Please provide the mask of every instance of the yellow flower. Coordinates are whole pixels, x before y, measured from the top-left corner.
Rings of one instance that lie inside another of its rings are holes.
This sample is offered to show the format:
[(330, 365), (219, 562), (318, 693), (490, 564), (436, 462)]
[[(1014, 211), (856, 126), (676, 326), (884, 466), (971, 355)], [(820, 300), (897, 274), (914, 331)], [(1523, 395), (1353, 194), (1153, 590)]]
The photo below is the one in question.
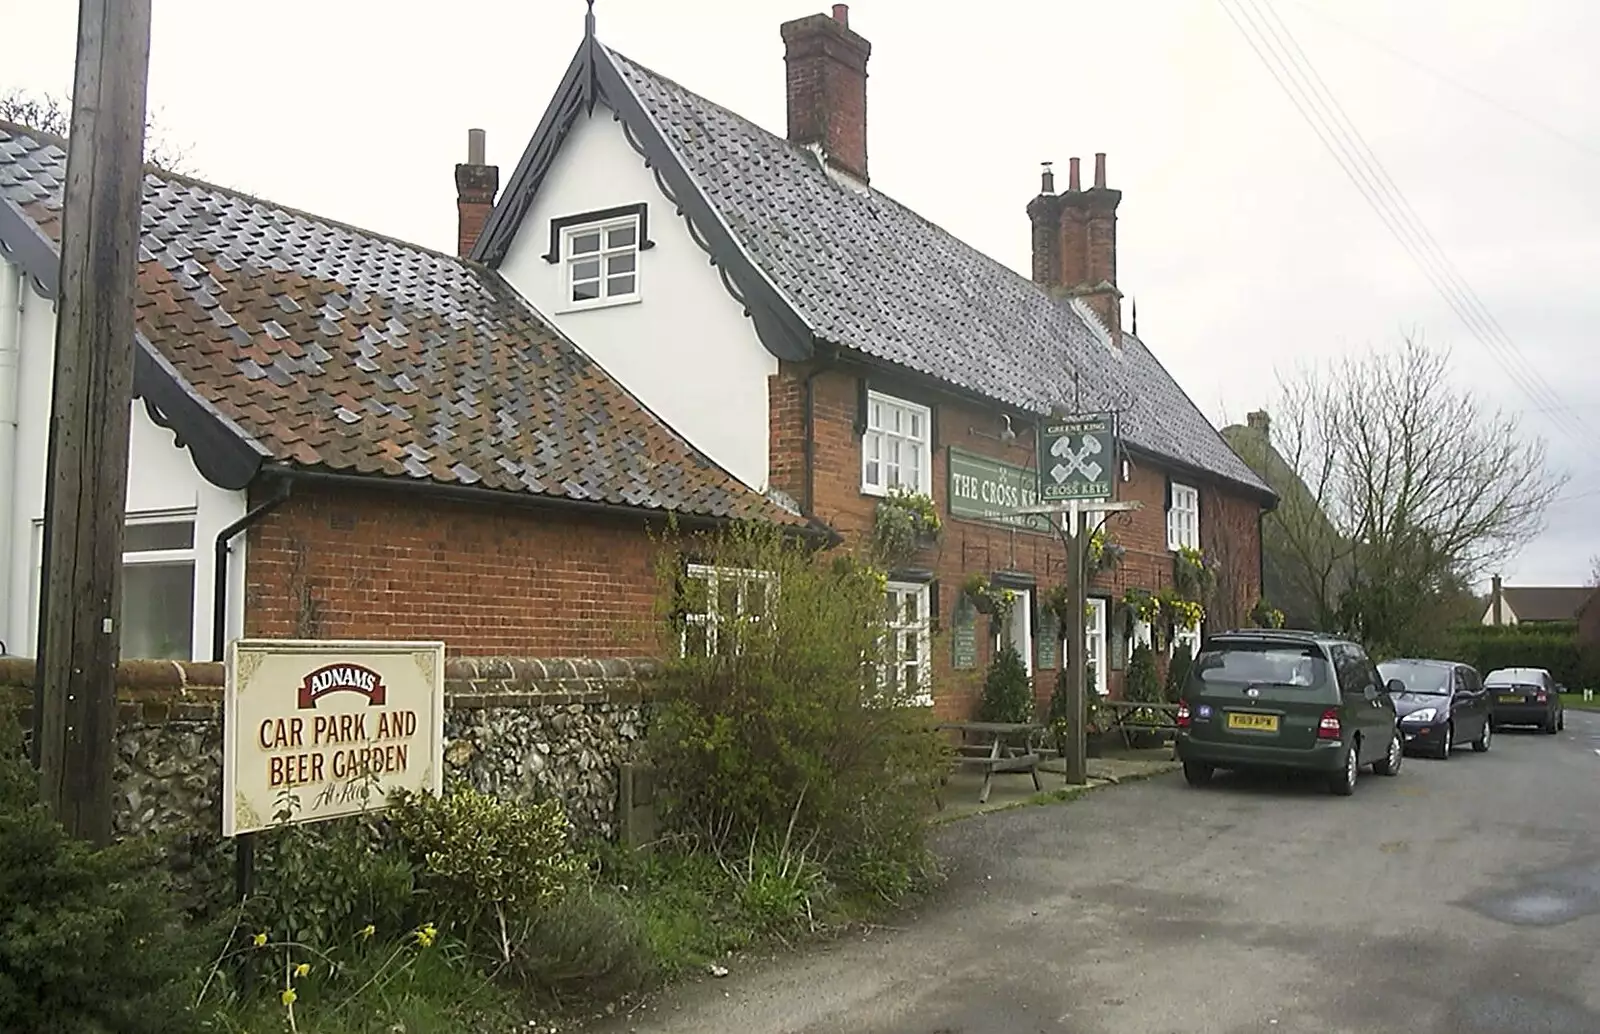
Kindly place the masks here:
[(251, 942), (257, 947), (263, 946), (267, 943), (268, 937), (268, 933), (262, 932), (254, 935)]
[(358, 936), (363, 939), (369, 939), (375, 935), (375, 926), (369, 923), (358, 932)]
[(292, 1005), (297, 999), (297, 992), (292, 988), (285, 988), (281, 993), (280, 998), (283, 1005), (288, 1006)]
[(310, 968), (309, 964), (303, 962), (294, 967), (294, 976), (298, 978), (308, 975)]
[(438, 931), (432, 922), (426, 924), (415, 932), (416, 943), (422, 947), (428, 947), (432, 945), (436, 939)]

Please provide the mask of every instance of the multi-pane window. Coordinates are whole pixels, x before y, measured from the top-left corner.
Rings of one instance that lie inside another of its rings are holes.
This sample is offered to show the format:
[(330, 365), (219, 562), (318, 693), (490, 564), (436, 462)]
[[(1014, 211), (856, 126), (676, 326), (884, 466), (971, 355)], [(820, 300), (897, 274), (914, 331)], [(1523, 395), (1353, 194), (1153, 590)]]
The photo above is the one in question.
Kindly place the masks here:
[(1196, 549), (1200, 548), (1199, 523), (1199, 494), (1196, 488), (1173, 482), (1171, 486), (1171, 503), (1167, 515), (1167, 526), (1168, 548), (1175, 551), (1182, 548)]
[(913, 493), (931, 494), (931, 413), (929, 408), (869, 391), (867, 421), (862, 443), (863, 459), (862, 492), (875, 495), (885, 495), (892, 490), (899, 489)]
[(1191, 657), (1198, 655), (1202, 635), (1200, 626), (1196, 625), (1185, 629), (1175, 629), (1170, 647), (1169, 653), (1175, 651), (1179, 645), (1188, 645)]
[(893, 700), (906, 699), (919, 706), (931, 706), (930, 629), (929, 587), (923, 584), (889, 582), (886, 593), (888, 611), (886, 635), (880, 669), (880, 682)]
[(130, 519), (125, 528), (123, 561), (121, 655), (126, 658), (155, 659), (192, 659), (195, 583), (194, 520), (148, 520)]
[(638, 274), (639, 230), (638, 216), (630, 215), (618, 219), (568, 228), (563, 231), (569, 302), (574, 305), (595, 305), (636, 299), (639, 295)]
[(737, 622), (759, 622), (768, 616), (773, 576), (768, 572), (690, 564), (685, 571), (682, 602), (683, 627), (679, 646), (685, 656), (708, 656), (733, 650), (737, 643)]

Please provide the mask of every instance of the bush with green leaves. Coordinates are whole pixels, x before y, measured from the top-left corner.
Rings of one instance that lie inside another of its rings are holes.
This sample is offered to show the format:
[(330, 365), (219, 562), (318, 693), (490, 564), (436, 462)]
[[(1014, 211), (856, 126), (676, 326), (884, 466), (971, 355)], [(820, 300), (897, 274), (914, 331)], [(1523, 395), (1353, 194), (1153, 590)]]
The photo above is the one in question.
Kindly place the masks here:
[(175, 1034), (200, 1028), (190, 1005), (194, 977), (206, 961), (203, 942), (186, 934), (157, 851), (143, 841), (128, 840), (100, 850), (69, 836), (40, 799), (36, 772), (20, 754), (14, 723), (0, 716), (0, 1031), (107, 1034)]
[[(767, 528), (740, 526), (676, 543), (677, 550), (663, 550), (660, 591), (666, 661), (653, 689), (657, 707), (648, 745), (657, 770), (660, 812), (668, 830), (692, 835), (724, 854), (788, 831), (839, 883), (858, 888), (867, 874), (849, 870), (853, 858), (891, 859), (908, 873), (924, 870), (926, 854), (922, 816), (948, 750), (919, 705), (924, 686), (902, 683), (900, 665), (878, 665), (888, 636), (883, 574), (866, 566), (814, 557), (808, 547)], [(674, 553), (695, 557), (696, 567), (681, 565)], [(885, 886), (880, 872), (870, 882)]]
[(1032, 685), (1020, 654), (1008, 640), (996, 652), (987, 672), (978, 717), (980, 721), (1011, 723), (1030, 722), (1033, 717), (1035, 705)]
[(1130, 657), (1127, 670), (1125, 696), (1130, 701), (1145, 703), (1159, 703), (1162, 698), (1162, 688), (1153, 650), (1149, 644), (1141, 643), (1136, 645)]
[(1165, 697), (1168, 702), (1177, 702), (1181, 696), (1183, 687), (1193, 663), (1193, 655), (1190, 645), (1186, 642), (1177, 644), (1169, 661), (1165, 689)]
[(554, 799), (532, 803), (499, 798), (461, 785), (442, 795), (396, 791), (387, 815), (398, 842), (416, 868), (418, 888), (430, 899), (438, 921), (460, 932), (470, 942), (492, 918), (489, 935), (497, 938), (503, 960), (509, 956), (509, 924), (558, 898), (578, 877), (583, 866), (571, 843), (571, 828), (561, 803)]
[(389, 936), (427, 918), (415, 915), (415, 875), (409, 858), (396, 847), (383, 825), (370, 818), (352, 816), (311, 824), (283, 825), (257, 834), (256, 886), (245, 910), (245, 925), (251, 929), (268, 931), (272, 937), (311, 945), (324, 946), (344, 943), (369, 925)]

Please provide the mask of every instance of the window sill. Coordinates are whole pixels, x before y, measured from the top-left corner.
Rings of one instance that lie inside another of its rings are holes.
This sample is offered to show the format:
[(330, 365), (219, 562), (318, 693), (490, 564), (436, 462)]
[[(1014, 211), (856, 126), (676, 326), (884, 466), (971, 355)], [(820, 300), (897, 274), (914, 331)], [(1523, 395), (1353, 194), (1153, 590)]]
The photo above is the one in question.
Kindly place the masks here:
[(621, 298), (610, 298), (574, 303), (569, 303), (553, 310), (551, 314), (565, 314), (577, 312), (614, 308), (642, 303), (642, 295), (633, 295)]

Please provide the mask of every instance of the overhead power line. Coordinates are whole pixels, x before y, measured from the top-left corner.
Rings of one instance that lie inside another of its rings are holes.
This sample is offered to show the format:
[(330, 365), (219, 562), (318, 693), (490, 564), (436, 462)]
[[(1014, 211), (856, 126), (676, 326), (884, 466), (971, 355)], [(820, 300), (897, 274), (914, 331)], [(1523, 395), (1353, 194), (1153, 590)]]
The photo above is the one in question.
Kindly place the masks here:
[(1253, 0), (1218, 0), (1219, 5), (1359, 192), (1465, 326), (1499, 364), (1509, 379), (1536, 405), (1548, 411), (1552, 425), (1586, 446), (1595, 440), (1586, 424), (1565, 408), (1560, 397), (1531, 364), (1450, 261), (1346, 113), (1270, 3)]
[(1600, 146), (1580, 139), (1534, 116), (1420, 61), (1361, 31), (1333, 17), (1304, 0), (1288, 0), (1293, 4), (1327, 24), (1404, 64), (1408, 65), (1436, 79), (1441, 82), (1539, 130), (1554, 138), (1591, 156), (1600, 158)]

